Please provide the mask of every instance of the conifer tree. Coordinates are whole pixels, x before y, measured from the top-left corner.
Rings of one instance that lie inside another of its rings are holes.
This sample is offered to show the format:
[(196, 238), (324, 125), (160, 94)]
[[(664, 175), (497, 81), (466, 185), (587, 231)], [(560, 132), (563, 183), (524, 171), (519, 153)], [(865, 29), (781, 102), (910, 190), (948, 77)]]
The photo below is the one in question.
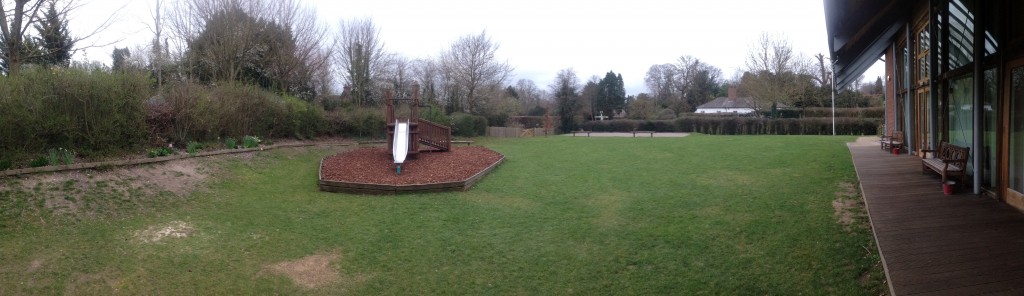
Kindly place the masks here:
[(35, 26), (38, 34), (35, 38), (41, 52), (38, 57), (34, 62), (46, 66), (52, 66), (67, 67), (70, 63), (74, 42), (68, 29), (68, 22), (64, 14), (57, 10), (57, 0), (49, 0), (47, 9), (40, 20)]

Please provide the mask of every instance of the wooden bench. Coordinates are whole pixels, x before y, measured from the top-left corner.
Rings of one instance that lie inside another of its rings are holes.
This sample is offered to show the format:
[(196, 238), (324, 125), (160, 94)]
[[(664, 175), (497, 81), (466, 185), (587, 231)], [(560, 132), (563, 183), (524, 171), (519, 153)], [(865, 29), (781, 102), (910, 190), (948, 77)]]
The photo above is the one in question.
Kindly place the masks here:
[(474, 142), (475, 141), (465, 140), (453, 140), (450, 142), (452, 145), (459, 144), (463, 144), (467, 146), (471, 146)]
[[(962, 147), (945, 142), (941, 142), (938, 150), (921, 150), (922, 154), (922, 173), (928, 173), (929, 170), (939, 173), (942, 177), (943, 184), (945, 184), (950, 177), (956, 176), (962, 178), (966, 176), (966, 169), (969, 156), (969, 148)], [(928, 158), (928, 153), (932, 153), (932, 158)]]
[(655, 132), (653, 131), (632, 131), (633, 137), (636, 137), (636, 134), (639, 133), (647, 133), (651, 136), (649, 137), (653, 137), (653, 136)]
[(894, 131), (891, 137), (887, 137), (888, 143), (883, 143), (883, 150), (888, 150), (891, 152), (897, 150), (903, 150), (905, 145), (904, 136), (904, 132), (900, 131)]
[(574, 137), (575, 137), (577, 133), (584, 133), (588, 136), (586, 137), (590, 137), (590, 135), (592, 131), (584, 131), (580, 130), (582, 131), (573, 131), (572, 133)]

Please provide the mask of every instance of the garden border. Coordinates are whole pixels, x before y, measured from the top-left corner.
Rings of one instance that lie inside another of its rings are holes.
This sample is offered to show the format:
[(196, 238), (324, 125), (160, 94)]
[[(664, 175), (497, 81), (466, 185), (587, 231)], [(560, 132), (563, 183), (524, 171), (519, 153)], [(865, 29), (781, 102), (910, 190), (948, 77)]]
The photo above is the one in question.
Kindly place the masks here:
[(30, 174), (99, 168), (102, 167), (113, 167), (137, 165), (164, 162), (174, 160), (198, 157), (203, 157), (227, 154), (234, 154), (277, 149), (280, 148), (291, 148), (317, 146), (350, 146), (354, 143), (344, 142), (336, 142), (334, 143), (301, 143), (279, 144), (256, 148), (234, 149), (226, 149), (214, 151), (196, 153), (195, 155), (185, 154), (159, 157), (95, 162), (66, 165), (55, 165), (39, 167), (8, 170), (0, 171), (0, 178), (5, 177)]
[(501, 155), (499, 159), (487, 167), (464, 180), (458, 181), (421, 184), (396, 185), (325, 180), (322, 175), (323, 169), (323, 159), (321, 160), (318, 175), (319, 187), (321, 191), (340, 193), (381, 195), (394, 195), (404, 193), (422, 193), (456, 191), (465, 191), (469, 189), (498, 166), (505, 160), (505, 156)]

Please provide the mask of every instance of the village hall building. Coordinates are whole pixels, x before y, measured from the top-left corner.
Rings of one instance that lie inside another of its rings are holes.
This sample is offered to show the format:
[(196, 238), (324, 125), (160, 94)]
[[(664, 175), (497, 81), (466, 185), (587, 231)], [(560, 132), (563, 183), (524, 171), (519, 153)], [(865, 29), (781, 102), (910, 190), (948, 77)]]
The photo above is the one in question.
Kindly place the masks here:
[(922, 155), (921, 150), (936, 148), (942, 141), (970, 148), (967, 190), (999, 199), (1024, 211), (1024, 1), (1000, 0), (979, 1), (947, 0), (890, 1), (886, 0), (824, 0), (829, 49), (834, 71), (833, 82), (837, 88), (846, 86), (879, 60), (885, 60), (885, 133), (904, 132), (909, 154)]

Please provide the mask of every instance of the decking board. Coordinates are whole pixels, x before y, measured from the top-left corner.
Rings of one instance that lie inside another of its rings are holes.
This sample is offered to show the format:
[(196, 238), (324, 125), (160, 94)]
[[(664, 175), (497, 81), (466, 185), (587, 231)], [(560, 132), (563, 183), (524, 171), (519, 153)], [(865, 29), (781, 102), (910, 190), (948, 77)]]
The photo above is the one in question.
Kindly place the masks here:
[(947, 196), (943, 194), (938, 174), (923, 174), (919, 157), (909, 155), (895, 155), (879, 150), (877, 146), (850, 144), (850, 149), (879, 250), (882, 256), (892, 295), (1024, 295), (1024, 214), (1000, 201), (967, 193), (968, 188), (961, 188), (957, 194)]

